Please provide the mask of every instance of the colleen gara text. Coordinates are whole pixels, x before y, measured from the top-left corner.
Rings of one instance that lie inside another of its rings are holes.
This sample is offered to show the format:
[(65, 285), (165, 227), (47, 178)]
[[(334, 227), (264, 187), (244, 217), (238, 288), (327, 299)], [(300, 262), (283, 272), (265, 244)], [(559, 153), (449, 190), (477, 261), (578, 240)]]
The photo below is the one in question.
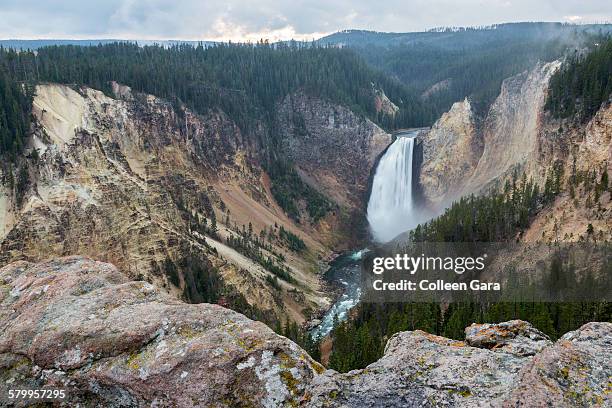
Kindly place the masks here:
[(406, 280), (402, 280), (394, 282), (385, 282), (380, 279), (373, 281), (373, 289), (377, 291), (465, 291), (469, 290), (474, 291), (497, 291), (501, 290), (501, 285), (497, 282), (484, 282), (477, 280), (473, 280), (469, 282), (446, 282), (440, 279), (435, 281), (425, 280), (416, 281)]

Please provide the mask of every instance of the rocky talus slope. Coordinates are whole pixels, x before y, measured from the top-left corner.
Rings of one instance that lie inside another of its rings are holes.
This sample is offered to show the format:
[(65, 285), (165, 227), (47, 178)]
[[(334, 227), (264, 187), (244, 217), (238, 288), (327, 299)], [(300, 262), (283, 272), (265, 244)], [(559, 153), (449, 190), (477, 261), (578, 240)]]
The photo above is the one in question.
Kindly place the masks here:
[[(247, 137), (223, 111), (213, 111), (200, 115), (151, 95), (139, 94), (124, 86), (114, 84), (112, 97), (94, 89), (53, 84), (37, 85), (33, 106), (34, 128), (24, 162), (26, 182), (18, 189), (8, 174), (0, 174), (0, 266), (16, 260), (39, 261), (53, 256), (84, 255), (115, 264), (131, 277), (149, 281), (176, 295), (197, 303), (205, 294), (197, 286), (200, 279), (187, 271), (195, 258), (202, 268), (219, 274), (225, 289), (231, 294), (237, 294), (269, 316), (302, 322), (309, 311), (325, 308), (330, 300), (319, 290), (318, 263), (330, 254), (339, 240), (340, 218), (332, 213), (315, 225), (293, 222), (275, 202), (270, 187), (270, 181), (261, 164), (267, 148), (262, 129)], [(363, 194), (373, 159), (391, 139), (375, 125), (344, 108), (303, 96), (294, 105), (280, 106), (281, 118), (301, 115), (307, 135), (291, 134), (291, 140), (299, 144), (301, 136), (309, 139), (304, 153), (293, 155), (314, 186), (334, 186), (321, 192), (345, 191), (350, 200), (342, 200), (342, 210), (351, 211), (360, 205), (355, 198)], [(256, 236), (277, 226), (296, 234), (306, 243), (307, 251), (299, 254), (289, 249), (280, 238), (271, 241), (272, 249), (262, 254), (273, 258), (282, 255), (295, 283), (279, 280), (280, 289), (270, 286), (271, 271), (225, 244), (228, 236), (236, 236), (250, 224)], [(362, 163), (357, 174), (346, 171), (346, 157)], [(167, 275), (169, 261), (175, 264), (178, 276), (172, 280)], [(209, 233), (214, 217), (219, 230), (217, 236)], [(318, 172), (311, 171), (307, 164), (318, 163)], [(346, 173), (352, 173), (352, 179), (345, 186)], [(342, 148), (350, 148), (346, 155), (338, 154)], [(292, 125), (287, 132), (297, 132)]]
[(138, 406), (181, 407), (271, 407), (294, 406), (319, 407), (419, 407), (428, 406), (493, 407), (540, 406), (571, 407), (610, 406), (612, 363), (609, 351), (612, 346), (612, 323), (590, 323), (554, 342), (526, 322), (514, 321), (497, 324), (473, 325), (467, 328), (465, 341), (450, 340), (419, 331), (398, 333), (389, 340), (383, 358), (364, 369), (342, 374), (323, 368), (291, 341), (274, 333), (264, 325), (217, 305), (182, 303), (147, 282), (131, 281), (111, 265), (80, 257), (67, 257), (36, 264), (17, 262), (0, 269), (0, 395), (5, 398), (9, 388), (37, 387), (55, 387), (67, 389), (67, 405), (122, 407)]

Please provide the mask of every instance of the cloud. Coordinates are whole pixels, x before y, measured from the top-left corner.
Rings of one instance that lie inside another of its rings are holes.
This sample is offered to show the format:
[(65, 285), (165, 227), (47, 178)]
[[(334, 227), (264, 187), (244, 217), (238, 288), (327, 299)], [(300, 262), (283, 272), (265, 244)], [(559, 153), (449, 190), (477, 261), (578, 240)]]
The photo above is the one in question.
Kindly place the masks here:
[(0, 4), (0, 38), (113, 38), (136, 39), (207, 39), (256, 40), (264, 37), (272, 40), (283, 39), (309, 39), (342, 29), (351, 28), (401, 32), (423, 30), (431, 27), (482, 25), (513, 21), (552, 21), (593, 22), (612, 21), (612, 2), (597, 0), (568, 0), (564, 1), (546, 0), (395, 0), (377, 1), (367, 0), (153, 0), (37, 0), (3, 0)]
[(575, 15), (571, 16), (564, 16), (564, 19), (570, 22), (580, 22), (583, 18), (583, 17), (578, 15)]

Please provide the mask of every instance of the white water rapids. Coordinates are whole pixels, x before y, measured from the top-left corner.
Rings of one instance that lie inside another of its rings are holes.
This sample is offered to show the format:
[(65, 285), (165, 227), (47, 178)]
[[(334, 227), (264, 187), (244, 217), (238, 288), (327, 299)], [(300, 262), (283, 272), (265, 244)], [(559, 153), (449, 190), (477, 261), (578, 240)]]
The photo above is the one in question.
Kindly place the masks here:
[(370, 198), (367, 209), (367, 217), (374, 239), (379, 242), (388, 242), (398, 235), (415, 227), (417, 223), (413, 213), (414, 208), (412, 194), (412, 180), (413, 152), (416, 132), (408, 132), (400, 136), (396, 140), (387, 150), (377, 166), (373, 182)]

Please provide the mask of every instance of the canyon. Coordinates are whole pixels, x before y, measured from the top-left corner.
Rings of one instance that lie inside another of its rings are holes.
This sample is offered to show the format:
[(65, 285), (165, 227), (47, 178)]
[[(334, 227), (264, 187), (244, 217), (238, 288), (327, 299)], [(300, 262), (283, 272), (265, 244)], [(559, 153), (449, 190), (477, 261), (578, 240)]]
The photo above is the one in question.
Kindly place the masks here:
[[(332, 299), (320, 276), (332, 254), (366, 243), (365, 209), (377, 163), (394, 138), (369, 120), (340, 105), (298, 91), (279, 102), (276, 115), (281, 135), (281, 153), (291, 160), (301, 180), (331, 201), (334, 209), (315, 222), (310, 221), (302, 204), (300, 220), (293, 219), (278, 205), (271, 190), (271, 181), (261, 163), (267, 148), (263, 136), (247, 136), (220, 110), (204, 116), (151, 95), (134, 92), (128, 87), (114, 82), (111, 96), (90, 88), (53, 84), (38, 84), (33, 104), (34, 126), (28, 149), (28, 187), (19, 195), (4, 174), (0, 188), (0, 265), (19, 260), (37, 262), (54, 256), (83, 255), (115, 264), (134, 279), (144, 279), (187, 301), (203, 301), (192, 272), (182, 268), (194, 254), (209, 269), (219, 273), (224, 296), (257, 308), (269, 321), (289, 319), (301, 324), (329, 309)], [(564, 128), (560, 121), (550, 118), (543, 106), (549, 79), (561, 62), (538, 65), (503, 82), (500, 94), (483, 117), (478, 116), (468, 99), (458, 102), (429, 128), (416, 131), (415, 149), (423, 153), (417, 173), (414, 210), (424, 209), (412, 223), (426, 221), (461, 196), (500, 187), (515, 174), (524, 173), (542, 187), (548, 171), (556, 164), (564, 168), (564, 182), (573, 171), (611, 169), (611, 107), (603, 107), (588, 124)], [(595, 208), (582, 208), (564, 191), (549, 208), (542, 209), (522, 237), (528, 242), (559, 235), (573, 241), (585, 235), (589, 223), (603, 240), (612, 233), (609, 192), (604, 192)], [(227, 238), (237, 236), (249, 223), (255, 234), (283, 228), (303, 240), (307, 250), (298, 254), (277, 238), (265, 253), (271, 257), (281, 254), (294, 282), (278, 280), (279, 288), (270, 285), (271, 274), (265, 267), (227, 244)], [(178, 265), (178, 280), (172, 283), (163, 271), (167, 259)], [(218, 230), (215, 235), (200, 227), (211, 223), (214, 217)], [(377, 92), (375, 98), (389, 100), (383, 92)], [(578, 199), (585, 200), (585, 191), (578, 190)]]
[[(272, 323), (312, 327), (338, 297), (322, 275), (336, 255), (371, 243), (367, 224), (396, 211), (405, 220), (390, 217), (383, 229), (394, 232), (373, 239), (386, 243), (418, 223), (431, 219), (461, 197), (500, 189), (524, 176), (543, 187), (552, 169), (562, 169), (561, 183), (565, 186), (576, 173), (600, 175), (612, 171), (612, 104), (604, 104), (586, 124), (553, 118), (544, 107), (551, 77), (563, 62), (540, 63), (503, 81), (499, 94), (483, 113), (469, 97), (457, 102), (430, 127), (391, 134), (356, 109), (300, 89), (277, 100), (272, 122), (257, 121), (248, 133), (220, 108), (198, 113), (181, 104), (113, 82), (111, 93), (79, 85), (39, 83), (34, 90), (32, 127), (17, 179), (3, 167), (0, 183), (0, 389), (49, 386), (68, 389), (68, 404), (86, 406), (297, 406), (320, 407), (401, 406), (607, 406), (610, 402), (609, 371), (612, 324), (592, 321), (554, 341), (525, 321), (467, 326), (463, 342), (418, 331), (400, 332), (387, 339), (384, 356), (364, 369), (341, 373), (326, 369), (297, 344), (271, 330)], [(521, 243), (612, 239), (612, 202), (609, 189), (596, 198), (582, 186), (573, 191), (564, 188), (550, 203), (542, 204), (529, 226), (514, 238)], [(292, 215), (281, 205), (266, 158), (276, 155), (287, 159), (298, 180), (324, 199), (325, 211), (315, 219), (306, 199), (299, 199)], [(400, 116), (400, 103), (374, 87), (375, 112)], [(258, 259), (240, 248), (236, 241), (245, 236), (260, 242)], [(389, 190), (405, 202), (370, 200), (376, 193)]]
[[(170, 103), (154, 96), (132, 92), (129, 87), (114, 83), (112, 97), (90, 88), (51, 84), (38, 84), (33, 104), (34, 124), (28, 152), (27, 170), (29, 183), (22, 194), (5, 181), (0, 192), (0, 265), (17, 260), (39, 261), (56, 256), (78, 254), (113, 263), (133, 278), (153, 282), (178, 297), (193, 301), (200, 298), (191, 273), (180, 268), (195, 256), (209, 269), (218, 271), (228, 296), (237, 294), (272, 319), (304, 321), (311, 312), (328, 308), (329, 295), (322, 291), (318, 271), (332, 250), (339, 250), (351, 244), (350, 225), (344, 220), (363, 212), (361, 202), (366, 194), (369, 172), (377, 157), (390, 141), (390, 135), (368, 120), (357, 116), (345, 108), (300, 94), (292, 95), (279, 104), (279, 122), (288, 122), (298, 114), (302, 119), (306, 137), (294, 137), (292, 125), (283, 126), (286, 144), (282, 148), (294, 161), (300, 173), (309, 175), (308, 183), (334, 201), (335, 210), (315, 223), (303, 217), (300, 223), (290, 219), (274, 200), (268, 176), (261, 166), (262, 142), (245, 136), (223, 112), (212, 112), (204, 117), (184, 108), (178, 110)], [(261, 265), (226, 244), (227, 237), (238, 235), (249, 223), (255, 234), (282, 228), (303, 240), (307, 250), (301, 253), (290, 250), (282, 240), (276, 238), (267, 255), (282, 254), (293, 281), (279, 281), (280, 288), (271, 287), (266, 277), (272, 275)], [(170, 282), (163, 272), (166, 259), (178, 265), (178, 282)], [(218, 227), (216, 234), (202, 232), (201, 223), (210, 228), (213, 217)], [(348, 150), (346, 155), (334, 154), (339, 149)]]

